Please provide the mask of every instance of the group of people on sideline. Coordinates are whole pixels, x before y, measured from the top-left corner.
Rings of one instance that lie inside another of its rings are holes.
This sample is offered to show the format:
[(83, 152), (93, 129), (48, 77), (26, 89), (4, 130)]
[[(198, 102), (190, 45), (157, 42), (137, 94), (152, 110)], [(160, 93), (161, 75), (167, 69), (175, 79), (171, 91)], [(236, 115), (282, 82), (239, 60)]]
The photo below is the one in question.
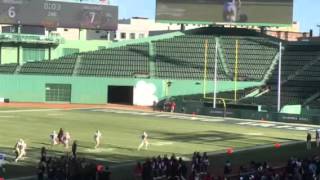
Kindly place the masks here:
[(191, 169), (188, 170), (187, 164), (182, 157), (177, 157), (173, 154), (170, 158), (167, 155), (155, 157), (148, 159), (143, 163), (138, 162), (134, 168), (135, 180), (160, 180), (164, 179), (171, 180), (181, 180), (194, 179), (198, 177), (201, 177), (208, 174), (209, 161), (208, 157), (206, 153), (200, 154), (198, 151), (193, 154), (191, 165)]
[[(312, 135), (310, 131), (308, 131), (306, 139), (306, 146), (307, 150), (311, 150), (312, 146)], [(319, 129), (315, 131), (315, 141), (316, 147), (319, 147), (320, 145), (320, 129)]]
[(84, 158), (79, 158), (76, 156), (67, 154), (63, 156), (57, 157), (54, 156), (50, 157), (44, 153), (45, 149), (43, 147), (41, 153), (41, 158), (38, 165), (38, 173), (37, 171), (38, 180), (67, 180), (65, 179), (72, 180), (109, 180), (111, 173), (107, 167)]

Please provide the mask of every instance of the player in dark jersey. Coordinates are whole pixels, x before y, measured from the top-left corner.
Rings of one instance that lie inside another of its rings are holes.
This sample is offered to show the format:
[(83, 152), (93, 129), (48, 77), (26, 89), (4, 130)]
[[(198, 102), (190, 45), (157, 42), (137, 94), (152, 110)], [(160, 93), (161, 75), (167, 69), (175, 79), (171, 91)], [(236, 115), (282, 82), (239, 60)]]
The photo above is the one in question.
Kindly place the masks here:
[(62, 128), (61, 127), (58, 133), (58, 142), (63, 144), (63, 142), (64, 132)]

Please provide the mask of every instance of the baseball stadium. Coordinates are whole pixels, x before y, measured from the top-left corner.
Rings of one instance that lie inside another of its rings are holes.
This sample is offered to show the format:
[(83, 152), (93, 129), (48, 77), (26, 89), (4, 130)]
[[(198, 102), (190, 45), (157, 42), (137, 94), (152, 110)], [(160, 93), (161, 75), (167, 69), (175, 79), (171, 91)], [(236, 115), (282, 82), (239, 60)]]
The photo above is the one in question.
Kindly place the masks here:
[[(318, 179), (320, 175), (320, 77), (320, 38), (313, 36), (313, 31), (302, 33), (296, 30), (293, 20), (293, 0), (156, 0), (155, 20), (139, 17), (120, 19), (121, 7), (106, 0), (95, 1), (59, 0), (0, 0), (0, 180), (160, 180), (267, 179)], [(263, 14), (272, 11), (272, 15)]]

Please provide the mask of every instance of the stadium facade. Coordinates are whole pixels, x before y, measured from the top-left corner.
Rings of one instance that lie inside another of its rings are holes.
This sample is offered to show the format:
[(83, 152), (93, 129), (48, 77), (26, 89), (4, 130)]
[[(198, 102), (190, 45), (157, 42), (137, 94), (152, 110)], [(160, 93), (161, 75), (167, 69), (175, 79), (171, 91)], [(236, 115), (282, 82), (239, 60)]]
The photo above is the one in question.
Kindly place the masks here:
[[(223, 115), (251, 118), (259, 118), (263, 116), (269, 119), (267, 113), (295, 114), (299, 116), (318, 108), (320, 96), (318, 90), (318, 73), (316, 69), (319, 59), (319, 42), (292, 42), (266, 35), (265, 31), (234, 26), (199, 27), (195, 25), (186, 26), (182, 28), (187, 30), (175, 31), (183, 26), (171, 24), (164, 24), (160, 25), (143, 18), (135, 18), (123, 23), (115, 34), (119, 42), (111, 42), (111, 32), (101, 31), (58, 28), (53, 30), (38, 29), (43, 35), (31, 35), (18, 28), (17, 33), (0, 33), (0, 54), (0, 96), (3, 101), (24, 102), (54, 102), (92, 104), (119, 103), (124, 104), (149, 106), (160, 101), (176, 101), (178, 105), (177, 112)], [(283, 57), (281, 105), (278, 102), (277, 82), (279, 61)], [(218, 106), (217, 110), (212, 110), (214, 88), (218, 94), (216, 99)], [(1, 29), (10, 30), (11, 26), (5, 26)], [(100, 33), (106, 33), (103, 41)], [(282, 48), (278, 47), (280, 42), (284, 43)], [(276, 105), (280, 106), (281, 112), (276, 109)], [(161, 35), (150, 36), (153, 32)], [(212, 82), (217, 78), (217, 86)], [(149, 27), (142, 30), (140, 26)], [(96, 35), (89, 36), (90, 32)]]

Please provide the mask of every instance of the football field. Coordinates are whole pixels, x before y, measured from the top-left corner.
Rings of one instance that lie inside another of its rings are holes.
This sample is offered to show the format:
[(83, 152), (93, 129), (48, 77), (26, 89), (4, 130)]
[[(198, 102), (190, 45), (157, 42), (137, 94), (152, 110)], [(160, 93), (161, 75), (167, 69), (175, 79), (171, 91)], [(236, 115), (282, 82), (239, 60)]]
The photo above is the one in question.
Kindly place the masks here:
[[(61, 109), (44, 109), (0, 108), (0, 121), (1, 125), (0, 136), (0, 152), (6, 154), (8, 162), (7, 174), (10, 178), (35, 174), (35, 168), (39, 160), (40, 154), (40, 148), (44, 146), (48, 149), (48, 155), (51, 156), (58, 154), (62, 154), (69, 151), (59, 145), (51, 147), (49, 136), (53, 130), (58, 131), (61, 127), (66, 131), (70, 132), (72, 141), (77, 139), (79, 156), (102, 162), (115, 167), (127, 164), (133, 164), (137, 161), (149, 157), (173, 153), (188, 160), (194, 151), (214, 153), (219, 152), (224, 152), (228, 148), (233, 148), (235, 151), (253, 148), (258, 146), (273, 145), (276, 143), (287, 143), (303, 141), (308, 130), (314, 131), (319, 126), (305, 125), (301, 125), (256, 121), (198, 116), (194, 116), (171, 113), (116, 110), (100, 108), (80, 109), (73, 109), (69, 110)], [(13, 163), (13, 147), (18, 138), (23, 138), (26, 142), (28, 146), (26, 159), (17, 163)], [(148, 132), (150, 146), (148, 150), (136, 150), (141, 141), (141, 136), (144, 131)], [(100, 130), (102, 134), (102, 143), (100, 149), (94, 149), (93, 135), (96, 130)]]

